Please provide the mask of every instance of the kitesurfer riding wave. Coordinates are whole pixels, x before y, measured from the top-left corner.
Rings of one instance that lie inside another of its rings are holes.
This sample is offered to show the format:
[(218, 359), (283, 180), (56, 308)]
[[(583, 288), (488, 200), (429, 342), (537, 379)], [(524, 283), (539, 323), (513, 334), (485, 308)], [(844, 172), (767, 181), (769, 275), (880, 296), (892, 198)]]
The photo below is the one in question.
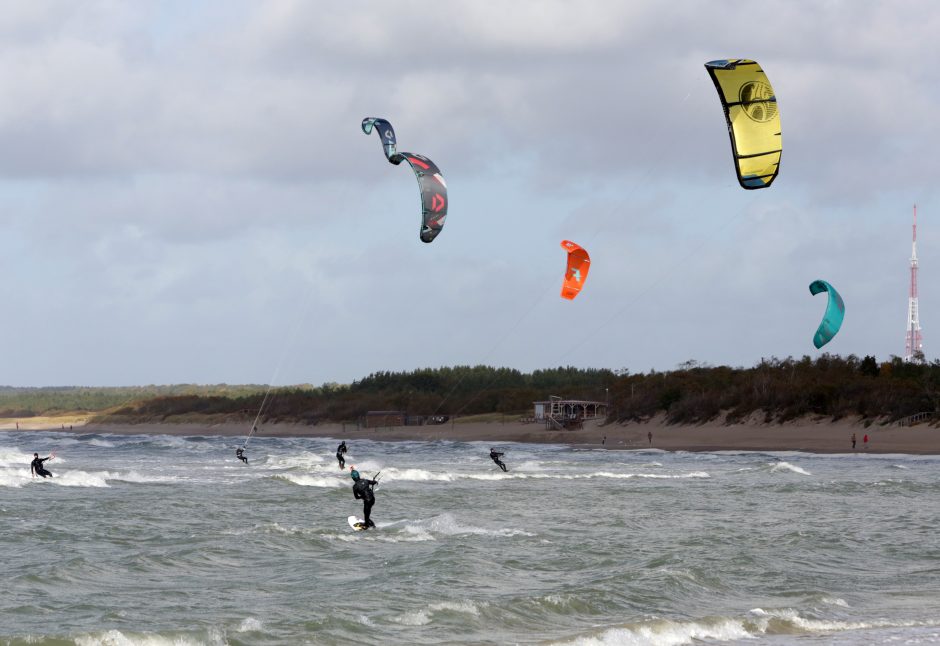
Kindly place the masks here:
[(358, 500), (363, 500), (363, 529), (367, 529), (375, 526), (370, 517), (372, 508), (375, 502), (373, 487), (377, 484), (377, 480), (372, 479), (362, 478), (353, 465), (350, 465), (350, 475), (354, 482), (353, 489), (354, 497)]
[(506, 466), (500, 459), (505, 453), (495, 451), (495, 448), (490, 448), (490, 457), (504, 472), (508, 471)]
[(53, 454), (44, 458), (39, 458), (38, 453), (34, 453), (34, 458), (31, 463), (31, 474), (34, 478), (37, 474), (43, 478), (54, 476), (51, 472), (44, 468), (43, 463), (47, 460), (54, 458)]

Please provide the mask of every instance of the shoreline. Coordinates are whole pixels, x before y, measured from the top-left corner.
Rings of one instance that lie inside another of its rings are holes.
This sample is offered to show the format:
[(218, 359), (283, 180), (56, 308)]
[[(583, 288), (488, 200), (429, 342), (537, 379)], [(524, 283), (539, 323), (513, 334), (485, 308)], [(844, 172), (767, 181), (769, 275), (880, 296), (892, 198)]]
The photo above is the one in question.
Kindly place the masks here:
[[(583, 429), (562, 431), (546, 430), (540, 423), (500, 422), (451, 423), (440, 425), (362, 429), (350, 424), (319, 424), (314, 426), (285, 423), (262, 425), (253, 439), (268, 437), (303, 438), (334, 438), (340, 440), (408, 441), (509, 442), (568, 445), (572, 447), (617, 450), (658, 449), (669, 451), (709, 452), (722, 451), (797, 451), (811, 453), (851, 453), (940, 455), (940, 428), (922, 425), (912, 427), (882, 426), (874, 422), (867, 427), (859, 420), (821, 421), (803, 420), (782, 424), (755, 423), (752, 419), (740, 424), (668, 425), (660, 417), (646, 422), (616, 423), (586, 423)], [(73, 423), (62, 428), (60, 424), (44, 423), (27, 429), (21, 421), (19, 432), (48, 431), (81, 434), (212, 436), (239, 438), (247, 436), (248, 425), (241, 423), (187, 423), (97, 424)], [(0, 424), (0, 431), (17, 432), (13, 424)], [(852, 450), (851, 437), (854, 432), (857, 438), (856, 449)], [(869, 438), (868, 447), (862, 440), (867, 433)]]

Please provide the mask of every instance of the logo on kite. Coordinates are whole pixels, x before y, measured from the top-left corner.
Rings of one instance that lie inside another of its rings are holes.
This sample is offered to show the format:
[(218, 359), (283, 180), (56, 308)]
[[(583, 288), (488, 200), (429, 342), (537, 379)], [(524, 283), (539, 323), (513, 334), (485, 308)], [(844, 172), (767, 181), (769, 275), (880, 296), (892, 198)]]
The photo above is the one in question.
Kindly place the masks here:
[(726, 119), (739, 184), (746, 189), (759, 189), (769, 187), (778, 174), (782, 148), (780, 117), (776, 95), (765, 73), (755, 61), (746, 59), (726, 59), (707, 62), (705, 66), (717, 90)]
[(828, 292), (828, 301), (825, 314), (813, 338), (814, 345), (818, 350), (828, 343), (839, 332), (844, 318), (845, 310), (844, 301), (832, 285), (822, 280), (816, 280), (809, 284), (810, 294), (815, 295), (824, 292)]
[(567, 251), (567, 264), (561, 292), (561, 297), (566, 299), (573, 300), (581, 290), (586, 279), (590, 268), (590, 258), (586, 250), (574, 242), (566, 240), (561, 242), (561, 247)]
[(374, 127), (378, 129), (381, 137), (385, 139), (383, 147), (387, 160), (397, 166), (403, 161), (407, 161), (418, 181), (422, 204), (422, 222), (420, 230), (420, 239), (426, 243), (432, 242), (442, 230), (447, 210), (446, 184), (437, 166), (427, 157), (413, 153), (398, 153), (397, 142), (392, 125), (387, 120), (379, 118), (364, 118), (361, 125), (363, 132), (368, 135)]
[(744, 107), (745, 114), (754, 121), (761, 123), (773, 119), (777, 114), (777, 105), (772, 88), (767, 84), (757, 81), (752, 81), (742, 85), (739, 91), (739, 101)]

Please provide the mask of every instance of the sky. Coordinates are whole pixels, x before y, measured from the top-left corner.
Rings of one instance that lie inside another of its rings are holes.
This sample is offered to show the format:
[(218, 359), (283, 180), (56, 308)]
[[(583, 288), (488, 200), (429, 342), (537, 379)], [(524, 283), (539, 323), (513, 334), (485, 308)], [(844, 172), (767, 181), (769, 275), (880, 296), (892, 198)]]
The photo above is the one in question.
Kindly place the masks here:
[[(5, 4), (0, 16), (0, 110), (0, 384), (18, 386), (350, 382), (376, 371), (484, 364), (530, 370), (565, 365), (641, 372), (671, 369), (690, 359), (714, 365), (750, 366), (765, 357), (820, 356), (811, 340), (825, 308), (825, 296), (810, 296), (808, 284), (820, 278), (834, 284), (846, 301), (846, 323), (825, 351), (884, 359), (904, 353), (913, 204), (917, 203), (920, 309), (926, 357), (934, 360), (940, 347), (940, 205), (936, 185), (940, 172), (940, 5), (934, 2), (800, 1), (754, 3), (581, 0), (318, 3), (298, 1), (148, 2), (34, 0)], [(769, 190), (745, 191), (737, 184), (724, 116), (705, 61), (745, 57), (758, 60), (776, 90), (782, 123), (783, 151), (779, 176)], [(387, 163), (377, 137), (360, 130), (363, 117), (386, 117), (395, 127), (400, 149), (431, 157), (447, 180), (450, 203), (445, 229), (431, 245), (419, 241), (420, 199), (410, 169)], [(578, 241), (592, 256), (586, 288), (573, 302), (559, 298), (565, 260), (562, 239)]]

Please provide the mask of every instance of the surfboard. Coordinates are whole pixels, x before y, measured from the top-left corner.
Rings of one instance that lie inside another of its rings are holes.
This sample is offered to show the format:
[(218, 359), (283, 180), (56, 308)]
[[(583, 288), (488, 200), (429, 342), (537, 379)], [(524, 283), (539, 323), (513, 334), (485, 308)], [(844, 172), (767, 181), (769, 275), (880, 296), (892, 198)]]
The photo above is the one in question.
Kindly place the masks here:
[(348, 522), (351, 528), (357, 531), (363, 531), (369, 529), (364, 525), (364, 521), (353, 515), (348, 517)]

